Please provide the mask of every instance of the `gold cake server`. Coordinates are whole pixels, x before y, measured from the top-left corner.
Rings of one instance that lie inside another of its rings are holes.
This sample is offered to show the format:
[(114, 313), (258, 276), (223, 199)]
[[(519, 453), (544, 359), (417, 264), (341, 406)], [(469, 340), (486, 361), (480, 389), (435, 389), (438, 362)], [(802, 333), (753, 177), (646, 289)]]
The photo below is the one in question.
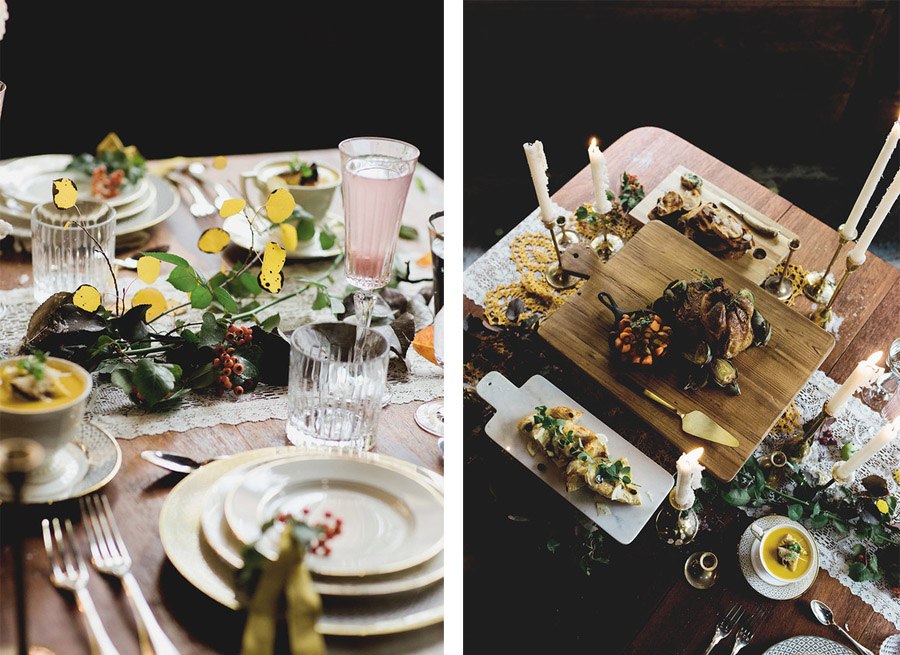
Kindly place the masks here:
[(734, 436), (701, 411), (695, 410), (686, 414), (682, 412), (675, 406), (647, 389), (642, 389), (643, 395), (677, 414), (682, 420), (682, 430), (691, 435), (709, 441), (732, 447), (736, 447), (740, 444)]

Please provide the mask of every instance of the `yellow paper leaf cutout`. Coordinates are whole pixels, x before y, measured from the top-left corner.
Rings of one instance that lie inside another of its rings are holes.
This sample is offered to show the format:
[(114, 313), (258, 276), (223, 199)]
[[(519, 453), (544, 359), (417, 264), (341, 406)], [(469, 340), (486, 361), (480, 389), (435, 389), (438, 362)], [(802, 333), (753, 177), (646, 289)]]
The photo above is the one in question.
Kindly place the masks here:
[(274, 223), (280, 223), (291, 216), (296, 204), (294, 199), (290, 192), (285, 189), (277, 189), (270, 194), (266, 202), (265, 207), (269, 220)]
[(151, 287), (147, 287), (136, 292), (132, 298), (132, 307), (143, 305), (149, 305), (146, 314), (146, 320), (152, 320), (167, 310), (168, 306), (166, 299), (160, 291)]
[(102, 297), (99, 291), (91, 285), (83, 284), (75, 290), (73, 297), (73, 304), (82, 309), (89, 312), (95, 312), (100, 306), (102, 301)]
[(52, 181), (53, 188), (52, 192), (54, 205), (60, 210), (72, 208), (76, 203), (78, 191), (74, 182), (68, 178), (61, 178)]
[(66, 230), (72, 225), (72, 221), (70, 219), (68, 222), (67, 220), (63, 227), (65, 231)]
[(212, 163), (212, 167), (218, 170), (222, 170), (226, 168), (227, 164), (227, 158), (224, 156), (217, 156), (213, 159)]
[(158, 277), (160, 273), (160, 260), (147, 256), (141, 256), (137, 262), (137, 274), (140, 280), (147, 284), (152, 284)]
[(416, 265), (422, 267), (427, 267), (432, 265), (432, 257), (431, 252), (427, 252), (416, 261)]
[(280, 228), (282, 243), (285, 249), (289, 251), (296, 249), (298, 242), (298, 236), (296, 228), (293, 224), (285, 223), (280, 223)]
[(221, 218), (227, 218), (240, 212), (245, 208), (246, 204), (245, 200), (238, 198), (232, 198), (224, 201), (219, 211)]
[(286, 250), (274, 242), (269, 242), (266, 246), (263, 255), (261, 270), (258, 276), (258, 281), (261, 287), (271, 293), (275, 294), (279, 292), (283, 286), (284, 276), (282, 269), (286, 261)]
[(198, 247), (201, 251), (212, 254), (216, 254), (222, 251), (230, 242), (230, 236), (228, 232), (223, 229), (218, 227), (206, 229), (198, 239)]

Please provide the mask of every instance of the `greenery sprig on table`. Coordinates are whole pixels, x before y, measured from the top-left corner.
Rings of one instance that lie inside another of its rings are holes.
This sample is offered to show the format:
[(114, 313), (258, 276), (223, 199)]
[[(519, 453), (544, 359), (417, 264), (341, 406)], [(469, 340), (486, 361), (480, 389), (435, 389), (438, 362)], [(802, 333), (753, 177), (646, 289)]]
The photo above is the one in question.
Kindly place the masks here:
[(897, 497), (889, 493), (888, 482), (878, 476), (869, 476), (861, 481), (862, 491), (857, 491), (846, 486), (835, 485), (826, 489), (819, 483), (818, 474), (803, 471), (789, 462), (791, 468), (785, 488), (790, 488), (789, 492), (770, 485), (764, 471), (755, 458), (750, 458), (730, 483), (722, 484), (705, 474), (702, 479), (702, 491), (698, 496), (699, 503), (723, 503), (735, 507), (766, 507), (782, 512), (790, 518), (803, 523), (814, 529), (832, 529), (835, 533), (867, 542), (854, 544), (852, 548), (853, 558), (849, 565), (849, 576), (856, 581), (883, 581), (900, 594), (900, 527), (893, 522), (897, 508)]

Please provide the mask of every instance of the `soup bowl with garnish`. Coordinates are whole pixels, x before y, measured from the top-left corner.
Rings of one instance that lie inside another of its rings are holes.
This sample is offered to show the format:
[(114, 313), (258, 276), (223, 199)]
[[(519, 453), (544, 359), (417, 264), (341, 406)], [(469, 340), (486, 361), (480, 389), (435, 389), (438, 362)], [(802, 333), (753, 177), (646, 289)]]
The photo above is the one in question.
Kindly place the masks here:
[(274, 190), (282, 188), (287, 189), (298, 204), (316, 220), (324, 218), (331, 204), (335, 191), (341, 185), (341, 176), (337, 170), (317, 162), (282, 157), (263, 160), (250, 172), (242, 173), (241, 179), (244, 195), (248, 196), (247, 182), (252, 182), (266, 198)]
[(751, 552), (751, 562), (756, 574), (766, 582), (775, 586), (783, 586), (799, 581), (810, 572), (818, 569), (818, 554), (816, 542), (813, 537), (802, 525), (785, 517), (783, 522), (764, 530), (756, 524), (751, 525), (751, 531), (755, 539)]
[(32, 476), (31, 481), (38, 483), (52, 478), (58, 474), (55, 455), (75, 436), (83, 418), (87, 399), (92, 388), (92, 377), (85, 369), (69, 361), (39, 354), (29, 355), (0, 360), (0, 440), (12, 438), (29, 438), (44, 448), (44, 463)]

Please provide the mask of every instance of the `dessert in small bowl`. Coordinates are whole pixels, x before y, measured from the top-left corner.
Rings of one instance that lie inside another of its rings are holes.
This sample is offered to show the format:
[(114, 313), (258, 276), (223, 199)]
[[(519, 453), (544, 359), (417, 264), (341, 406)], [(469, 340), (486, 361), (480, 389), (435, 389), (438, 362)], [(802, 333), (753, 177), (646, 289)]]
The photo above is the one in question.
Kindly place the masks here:
[(284, 188), (290, 192), (296, 202), (316, 220), (320, 220), (325, 216), (333, 198), (335, 190), (341, 183), (341, 177), (338, 171), (320, 163), (303, 161), (298, 159), (289, 159), (281, 157), (264, 160), (251, 171), (242, 174), (241, 179), (244, 195), (248, 195), (247, 182), (251, 182), (266, 196), (277, 189)]
[(816, 542), (811, 534), (800, 524), (786, 519), (784, 523), (780, 523), (765, 530), (755, 524), (750, 527), (755, 539), (751, 551), (751, 562), (754, 570), (760, 578), (772, 585), (783, 586), (799, 581), (811, 571), (818, 569), (818, 554)]
[(68, 471), (72, 463), (60, 456), (61, 451), (74, 437), (83, 419), (86, 402), (92, 387), (92, 378), (85, 369), (71, 362), (37, 353), (32, 355), (15, 357), (0, 361), (0, 440), (12, 438), (28, 438), (39, 444), (44, 449), (44, 463), (30, 475), (29, 483), (42, 484), (79, 475), (76, 471)]

